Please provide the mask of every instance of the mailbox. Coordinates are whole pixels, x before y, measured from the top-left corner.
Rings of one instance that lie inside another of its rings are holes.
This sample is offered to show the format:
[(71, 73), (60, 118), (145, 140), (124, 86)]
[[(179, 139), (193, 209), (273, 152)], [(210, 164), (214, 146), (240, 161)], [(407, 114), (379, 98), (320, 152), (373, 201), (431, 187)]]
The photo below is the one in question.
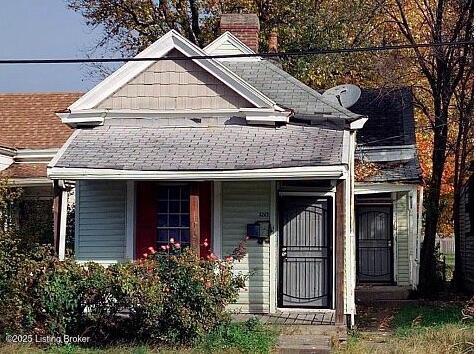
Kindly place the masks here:
[(255, 221), (257, 222), (251, 224), (247, 224), (247, 236), (251, 239), (257, 239), (259, 244), (263, 244), (264, 241), (268, 239), (271, 233), (271, 228), (270, 221)]

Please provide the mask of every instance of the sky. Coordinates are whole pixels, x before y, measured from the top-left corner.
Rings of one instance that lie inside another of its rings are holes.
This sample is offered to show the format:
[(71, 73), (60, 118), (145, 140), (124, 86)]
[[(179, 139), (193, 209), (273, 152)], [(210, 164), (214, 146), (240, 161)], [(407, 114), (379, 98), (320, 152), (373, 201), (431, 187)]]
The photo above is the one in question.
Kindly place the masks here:
[[(99, 31), (88, 28), (82, 16), (67, 8), (64, 0), (1, 0), (0, 17), (0, 59), (7, 59), (74, 58), (84, 57), (86, 52), (98, 41)], [(65, 91), (85, 91), (94, 85), (95, 81), (87, 75), (87, 69), (81, 64), (42, 64), (32, 65), (28, 64), (16, 65), (10, 65), (0, 64), (0, 92), (31, 92), (44, 91), (48, 92)]]

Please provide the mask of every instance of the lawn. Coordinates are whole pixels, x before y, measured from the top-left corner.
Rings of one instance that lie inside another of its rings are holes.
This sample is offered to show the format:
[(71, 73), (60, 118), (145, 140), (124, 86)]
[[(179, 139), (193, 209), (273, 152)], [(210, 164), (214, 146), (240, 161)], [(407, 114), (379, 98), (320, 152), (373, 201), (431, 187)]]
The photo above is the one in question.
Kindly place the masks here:
[(364, 313), (367, 317), (360, 320), (360, 329), (350, 334), (347, 343), (336, 348), (335, 352), (340, 353), (413, 353), (417, 354), (442, 353), (472, 353), (474, 348), (473, 325), (472, 319), (468, 320), (464, 319), (461, 312), (462, 304), (455, 304), (430, 303), (432, 304), (411, 304), (402, 306), (386, 307), (380, 311), (374, 307), (371, 313)]
[(170, 354), (175, 353), (179, 354), (220, 353), (229, 353), (260, 354), (269, 353), (273, 348), (277, 342), (278, 332), (276, 328), (264, 325), (257, 320), (250, 320), (242, 323), (234, 323), (222, 327), (206, 336), (201, 342), (196, 344), (193, 348), (160, 348), (152, 346), (142, 345), (117, 345), (109, 347), (94, 348), (87, 348), (75, 346), (59, 346), (44, 348), (40, 348), (28, 345), (10, 344), (0, 344), (0, 354), (14, 353), (25, 354), (146, 354), (153, 353)]

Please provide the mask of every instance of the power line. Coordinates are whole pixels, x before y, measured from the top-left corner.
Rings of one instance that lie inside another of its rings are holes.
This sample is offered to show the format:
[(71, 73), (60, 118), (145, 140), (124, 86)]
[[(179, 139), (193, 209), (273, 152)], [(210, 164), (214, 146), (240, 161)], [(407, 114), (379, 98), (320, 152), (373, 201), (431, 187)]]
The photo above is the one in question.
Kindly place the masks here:
[(195, 60), (218, 59), (248, 58), (257, 57), (271, 58), (276, 57), (295, 57), (315, 55), (368, 52), (375, 52), (397, 50), (422, 48), (439, 47), (445, 46), (452, 47), (457, 47), (470, 46), (474, 45), (473, 41), (455, 41), (451, 42), (424, 43), (410, 44), (405, 44), (365, 47), (347, 48), (338, 48), (316, 49), (305, 51), (275, 52), (247, 54), (217, 55), (199, 55), (187, 57), (183, 56), (151, 57), (143, 57), (139, 58), (135, 57), (111, 58), (78, 58), (56, 59), (0, 59), (0, 64), (54, 64), (89, 63), (108, 63), (138, 61), (136, 62), (147, 61), (176, 60)]

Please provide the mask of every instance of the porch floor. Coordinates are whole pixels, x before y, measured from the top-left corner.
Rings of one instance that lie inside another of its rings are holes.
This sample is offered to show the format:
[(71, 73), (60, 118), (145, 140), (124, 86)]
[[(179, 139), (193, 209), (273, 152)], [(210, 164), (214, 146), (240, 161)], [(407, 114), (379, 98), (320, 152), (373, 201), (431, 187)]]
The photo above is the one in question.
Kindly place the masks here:
[(237, 313), (232, 315), (233, 321), (242, 322), (252, 318), (257, 318), (263, 323), (267, 324), (286, 325), (335, 325), (335, 311), (324, 311), (322, 312), (279, 312), (272, 314), (251, 314)]

